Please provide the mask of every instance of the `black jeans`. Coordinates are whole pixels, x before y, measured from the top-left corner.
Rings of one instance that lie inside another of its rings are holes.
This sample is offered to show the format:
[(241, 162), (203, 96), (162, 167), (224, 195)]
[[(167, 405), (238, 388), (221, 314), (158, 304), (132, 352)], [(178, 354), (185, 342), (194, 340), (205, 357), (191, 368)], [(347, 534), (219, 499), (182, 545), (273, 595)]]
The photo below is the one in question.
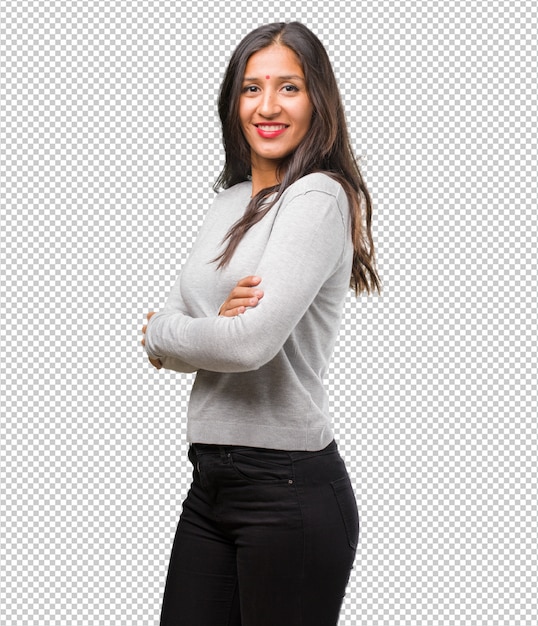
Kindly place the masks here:
[(184, 504), (172, 550), (161, 615), (161, 626), (335, 626), (357, 548), (359, 521), (356, 503), (349, 477), (336, 445), (334, 441), (320, 452), (292, 452), (237, 446), (191, 445), (188, 455), (194, 467), (192, 484)]

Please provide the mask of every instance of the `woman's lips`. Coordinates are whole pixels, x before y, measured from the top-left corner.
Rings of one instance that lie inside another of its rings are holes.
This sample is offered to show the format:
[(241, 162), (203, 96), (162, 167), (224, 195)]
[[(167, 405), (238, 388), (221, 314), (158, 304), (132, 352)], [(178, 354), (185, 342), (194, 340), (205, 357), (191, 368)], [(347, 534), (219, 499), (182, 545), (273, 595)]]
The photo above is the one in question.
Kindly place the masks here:
[(258, 133), (261, 137), (266, 138), (273, 138), (279, 136), (289, 127), (284, 124), (255, 124)]

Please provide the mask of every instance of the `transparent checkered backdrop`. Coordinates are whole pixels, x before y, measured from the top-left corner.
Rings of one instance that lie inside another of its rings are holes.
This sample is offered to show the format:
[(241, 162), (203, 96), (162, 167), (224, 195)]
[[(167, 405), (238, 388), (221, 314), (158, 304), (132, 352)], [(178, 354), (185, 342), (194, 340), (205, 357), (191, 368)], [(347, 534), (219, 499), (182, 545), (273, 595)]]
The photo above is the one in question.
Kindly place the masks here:
[(535, 624), (537, 619), (537, 340), (537, 5), (531, 1), (272, 2), (132, 1), (0, 1), (0, 48), (1, 360), (0, 625), (157, 624), (171, 542), (191, 474), (186, 459), (185, 416), (192, 376), (152, 370), (139, 344), (145, 311), (161, 307), (203, 220), (223, 158), (216, 109), (218, 87), (231, 51), (246, 33), (264, 22), (299, 19), (315, 31), (326, 45), (337, 73), (354, 145), (374, 200), (374, 230), (383, 285), (382, 296), (348, 296), (339, 340), (328, 377), (336, 436), (355, 485), (361, 518), (359, 551), (342, 612), (341, 625)]

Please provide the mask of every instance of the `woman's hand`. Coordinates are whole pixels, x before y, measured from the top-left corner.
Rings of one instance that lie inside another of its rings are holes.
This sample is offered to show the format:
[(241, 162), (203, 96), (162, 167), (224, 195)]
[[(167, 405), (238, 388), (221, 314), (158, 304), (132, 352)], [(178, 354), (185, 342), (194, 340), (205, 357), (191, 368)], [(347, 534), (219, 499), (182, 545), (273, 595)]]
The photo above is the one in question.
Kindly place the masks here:
[[(153, 359), (149, 357), (148, 358), (150, 362), (156, 369), (160, 369), (162, 368), (162, 364), (160, 360), (158, 359)], [(145, 335), (147, 328), (147, 324), (142, 327), (142, 329), (143, 337), (141, 341), (142, 346), (145, 346)], [(156, 313), (154, 312), (149, 312), (147, 315), (148, 324), (151, 317)]]
[(262, 290), (256, 288), (262, 279), (258, 276), (247, 276), (239, 281), (235, 287), (234, 287), (225, 301), (220, 307), (218, 315), (223, 316), (232, 317), (244, 313), (247, 308), (256, 306), (264, 294)]

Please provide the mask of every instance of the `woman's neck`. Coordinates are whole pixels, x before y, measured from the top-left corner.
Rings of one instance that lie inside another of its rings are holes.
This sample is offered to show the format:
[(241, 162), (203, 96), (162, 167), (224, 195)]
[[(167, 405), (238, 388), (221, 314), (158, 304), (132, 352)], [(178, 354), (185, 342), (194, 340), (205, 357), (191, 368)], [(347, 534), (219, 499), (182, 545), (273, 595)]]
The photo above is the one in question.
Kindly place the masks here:
[(252, 164), (251, 172), (252, 188), (252, 195), (253, 197), (262, 190), (273, 186), (279, 183), (280, 181), (277, 176), (277, 166), (267, 167), (258, 167)]

